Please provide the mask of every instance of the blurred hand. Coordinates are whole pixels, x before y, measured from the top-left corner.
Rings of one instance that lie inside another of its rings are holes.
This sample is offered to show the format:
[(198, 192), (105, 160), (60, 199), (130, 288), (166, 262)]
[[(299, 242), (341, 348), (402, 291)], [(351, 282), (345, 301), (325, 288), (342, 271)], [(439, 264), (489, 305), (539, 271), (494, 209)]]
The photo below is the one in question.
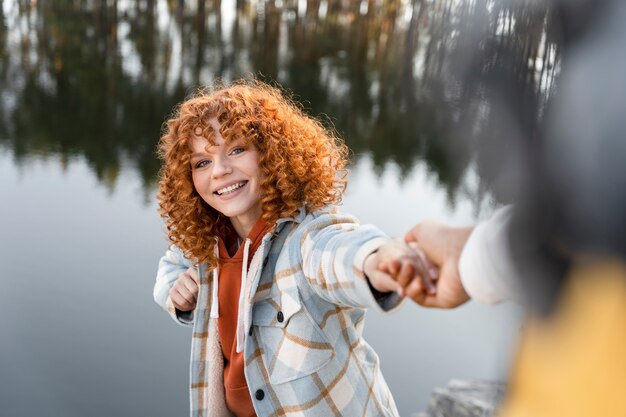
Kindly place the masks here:
[(429, 291), (432, 295), (436, 291), (428, 272), (431, 266), (425, 256), (417, 249), (411, 247), (402, 241), (392, 241), (380, 247), (365, 259), (364, 271), (369, 280), (372, 287), (381, 292), (396, 291), (400, 296), (405, 296), (405, 288), (411, 286), (417, 291)]
[(196, 267), (190, 267), (185, 272), (181, 273), (170, 290), (169, 295), (174, 306), (179, 310), (185, 312), (195, 309), (199, 285), (199, 279)]
[(435, 283), (436, 287), (436, 293), (423, 292), (417, 285), (412, 283), (406, 289), (406, 294), (419, 304), (426, 307), (449, 308), (454, 308), (468, 301), (469, 297), (462, 284), (458, 268), (459, 260), (463, 249), (474, 227), (452, 227), (432, 221), (425, 221), (412, 228), (405, 236), (405, 241), (419, 246), (433, 265), (439, 270), (438, 279)]

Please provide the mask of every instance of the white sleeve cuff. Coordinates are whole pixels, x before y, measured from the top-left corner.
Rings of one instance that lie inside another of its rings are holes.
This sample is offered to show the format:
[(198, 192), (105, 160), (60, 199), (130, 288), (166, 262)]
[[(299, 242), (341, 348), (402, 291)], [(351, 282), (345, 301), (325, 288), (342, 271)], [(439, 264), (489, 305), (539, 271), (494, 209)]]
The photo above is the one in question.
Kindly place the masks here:
[(518, 283), (518, 274), (514, 267), (509, 248), (508, 239), (508, 223), (512, 214), (512, 207), (509, 206), (499, 210), (487, 221), (476, 226), (472, 232), (462, 252), (459, 262), (459, 272), (463, 286), (471, 298), (481, 303), (492, 304), (516, 298)]

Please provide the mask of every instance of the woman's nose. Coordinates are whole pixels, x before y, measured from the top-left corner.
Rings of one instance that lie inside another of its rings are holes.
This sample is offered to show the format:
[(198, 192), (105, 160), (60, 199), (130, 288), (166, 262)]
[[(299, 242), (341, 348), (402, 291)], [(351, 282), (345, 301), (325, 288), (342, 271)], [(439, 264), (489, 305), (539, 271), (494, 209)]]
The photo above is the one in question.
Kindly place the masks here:
[(219, 157), (215, 157), (213, 163), (212, 175), (216, 178), (219, 178), (232, 172), (232, 168), (229, 163), (227, 158)]

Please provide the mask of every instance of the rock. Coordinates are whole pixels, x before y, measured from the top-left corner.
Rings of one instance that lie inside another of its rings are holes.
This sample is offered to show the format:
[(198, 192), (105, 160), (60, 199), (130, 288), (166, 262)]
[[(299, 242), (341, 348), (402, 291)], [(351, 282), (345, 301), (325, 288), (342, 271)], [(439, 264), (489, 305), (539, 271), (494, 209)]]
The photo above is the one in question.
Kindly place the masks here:
[(446, 388), (434, 388), (427, 411), (416, 414), (412, 417), (493, 417), (504, 394), (505, 388), (505, 384), (501, 382), (489, 381), (481, 381), (451, 380)]

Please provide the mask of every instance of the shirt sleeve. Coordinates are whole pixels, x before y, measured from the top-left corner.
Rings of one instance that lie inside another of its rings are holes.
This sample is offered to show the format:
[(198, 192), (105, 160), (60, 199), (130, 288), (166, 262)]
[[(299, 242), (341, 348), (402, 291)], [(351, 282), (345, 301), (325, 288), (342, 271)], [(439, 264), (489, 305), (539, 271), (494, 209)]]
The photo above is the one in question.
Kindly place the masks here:
[(477, 225), (471, 234), (462, 252), (459, 263), (459, 272), (463, 286), (471, 298), (481, 303), (492, 304), (507, 300), (516, 300), (521, 293), (519, 289), (519, 274), (514, 266), (509, 248), (508, 231), (508, 226), (513, 210), (513, 206), (508, 206), (499, 210), (488, 220)]
[(325, 213), (316, 216), (306, 227), (300, 238), (301, 246), (302, 265), (305, 278), (314, 291), (322, 298), (337, 305), (361, 308), (373, 308), (383, 312), (392, 310), (400, 304), (401, 300), (397, 293), (393, 292), (374, 295), (368, 280), (364, 273), (363, 268), (366, 257), (391, 239), (376, 227), (369, 225), (359, 225), (353, 216)]
[(155, 283), (153, 291), (153, 296), (156, 303), (162, 308), (179, 324), (188, 326), (193, 324), (193, 311), (187, 312), (183, 312), (175, 308), (169, 295), (169, 291), (172, 287), (180, 274), (186, 271), (190, 267), (194, 264), (185, 257), (181, 250), (173, 244), (166, 252), (164, 256), (160, 259)]

